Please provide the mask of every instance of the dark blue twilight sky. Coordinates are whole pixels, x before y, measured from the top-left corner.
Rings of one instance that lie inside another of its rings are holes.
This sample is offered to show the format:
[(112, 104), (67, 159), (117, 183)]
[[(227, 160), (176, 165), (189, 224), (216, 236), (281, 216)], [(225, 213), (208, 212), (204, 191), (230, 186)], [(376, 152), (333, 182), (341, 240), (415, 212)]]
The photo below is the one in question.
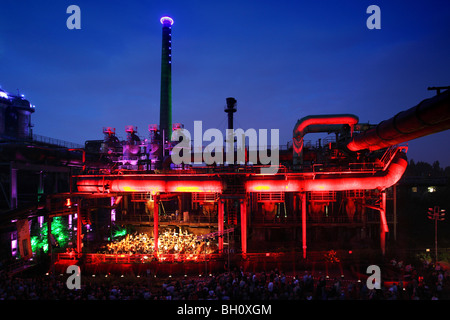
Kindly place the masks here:
[[(191, 131), (195, 120), (203, 120), (203, 128), (226, 129), (225, 98), (232, 96), (238, 100), (238, 111), (235, 115), (235, 127), (262, 129), (280, 128), (280, 143), (284, 144), (291, 139), (293, 126), (298, 119), (310, 114), (351, 113), (358, 115), (361, 122), (377, 123), (434, 95), (426, 87), (450, 85), (450, 1), (386, 1), (378, 0), (332, 1), (266, 0), (188, 1), (90, 1), (78, 0), (30, 1), (2, 0), (0, 11), (0, 84), (4, 90), (14, 93), (19, 89), (37, 107), (33, 117), (34, 133), (79, 143), (92, 139), (103, 139), (103, 126), (114, 126), (118, 135), (125, 139), (125, 125), (137, 125), (139, 135), (146, 137), (148, 124), (159, 123), (160, 62), (161, 54), (161, 15), (173, 16), (173, 122), (182, 122)], [(450, 165), (450, 131), (410, 141), (408, 155), (416, 161), (439, 161), (444, 166)], [(81, 8), (81, 30), (70, 30), (66, 28), (67, 6), (75, 4)], [(377, 4), (381, 10), (381, 30), (370, 30), (366, 28), (367, 6)]]

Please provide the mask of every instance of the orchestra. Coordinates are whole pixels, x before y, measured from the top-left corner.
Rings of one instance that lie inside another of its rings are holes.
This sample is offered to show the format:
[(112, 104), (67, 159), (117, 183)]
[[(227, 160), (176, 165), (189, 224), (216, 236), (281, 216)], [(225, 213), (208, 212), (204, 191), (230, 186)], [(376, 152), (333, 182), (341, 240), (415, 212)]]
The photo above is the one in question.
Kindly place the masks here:
[[(209, 254), (217, 251), (217, 244), (211, 239), (202, 239), (191, 233), (188, 233), (187, 230), (178, 232), (175, 230), (166, 230), (158, 235), (158, 252), (161, 254)], [(128, 234), (121, 239), (107, 244), (104, 251), (108, 254), (152, 254), (154, 251), (154, 238), (144, 233), (136, 233), (132, 234)]]

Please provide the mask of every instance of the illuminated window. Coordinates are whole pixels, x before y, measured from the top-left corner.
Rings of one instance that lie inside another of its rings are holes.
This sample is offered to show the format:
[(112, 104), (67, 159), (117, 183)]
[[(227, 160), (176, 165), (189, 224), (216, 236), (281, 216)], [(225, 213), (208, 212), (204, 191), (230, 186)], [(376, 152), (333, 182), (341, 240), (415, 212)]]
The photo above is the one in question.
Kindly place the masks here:
[(17, 234), (18, 233), (15, 232), (11, 233), (11, 250), (12, 256), (17, 256), (18, 254), (18, 247), (17, 238)]
[(429, 193), (436, 192), (436, 187), (434, 186), (430, 186), (429, 185), (428, 190)]
[(417, 187), (412, 187), (412, 192), (416, 193), (417, 191)]

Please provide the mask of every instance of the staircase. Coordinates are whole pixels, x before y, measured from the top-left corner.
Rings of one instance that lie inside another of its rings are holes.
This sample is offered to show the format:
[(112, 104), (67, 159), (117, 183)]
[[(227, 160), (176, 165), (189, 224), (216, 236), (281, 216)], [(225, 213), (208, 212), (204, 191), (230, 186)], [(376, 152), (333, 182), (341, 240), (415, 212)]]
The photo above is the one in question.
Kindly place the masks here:
[(245, 198), (246, 192), (245, 186), (242, 177), (233, 175), (228, 175), (223, 177), (224, 181), (224, 186), (225, 186), (222, 194), (222, 198), (225, 199), (241, 199)]
[(383, 167), (383, 171), (386, 170), (389, 165), (397, 153), (401, 148), (397, 145), (393, 145), (395, 146), (390, 146), (383, 155), (381, 159), (380, 160)]
[(245, 198), (246, 192), (243, 180), (239, 175), (228, 175), (223, 177), (225, 187), (222, 194), (222, 199), (226, 199), (226, 210), (225, 214), (229, 225), (237, 225), (238, 216), (240, 208), (239, 200)]
[(232, 199), (227, 199), (226, 214), (228, 225), (237, 225), (237, 217), (239, 210), (238, 211), (239, 203)]

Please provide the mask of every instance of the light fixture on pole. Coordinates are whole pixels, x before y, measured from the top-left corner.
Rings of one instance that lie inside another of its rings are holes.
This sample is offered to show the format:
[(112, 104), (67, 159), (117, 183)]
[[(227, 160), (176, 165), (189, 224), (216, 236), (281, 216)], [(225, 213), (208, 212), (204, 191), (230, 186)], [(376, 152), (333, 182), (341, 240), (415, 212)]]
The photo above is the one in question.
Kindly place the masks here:
[(428, 218), (435, 221), (435, 260), (436, 264), (438, 260), (437, 249), (437, 222), (445, 220), (445, 216), (446, 210), (444, 209), (440, 209), (440, 207), (438, 206), (434, 206), (434, 208), (428, 208)]

